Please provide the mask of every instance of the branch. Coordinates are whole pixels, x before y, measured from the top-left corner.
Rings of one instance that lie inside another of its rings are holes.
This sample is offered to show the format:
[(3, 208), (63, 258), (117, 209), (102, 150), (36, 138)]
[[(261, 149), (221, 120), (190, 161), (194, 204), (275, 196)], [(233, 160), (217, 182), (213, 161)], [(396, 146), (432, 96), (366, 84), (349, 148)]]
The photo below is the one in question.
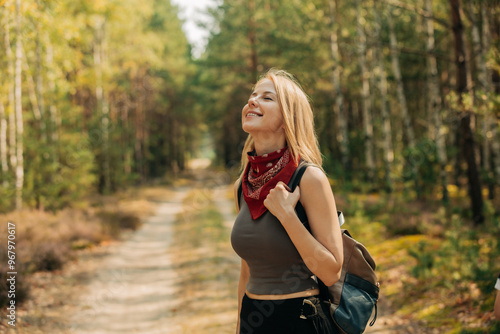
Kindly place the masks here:
[(431, 19), (435, 21), (437, 23), (448, 29), (450, 29), (451, 28), (447, 21), (443, 20), (432, 15), (427, 11), (424, 9), (404, 3), (398, 0), (383, 0), (380, 2), (383, 2), (394, 7), (405, 9), (416, 13), (427, 19)]

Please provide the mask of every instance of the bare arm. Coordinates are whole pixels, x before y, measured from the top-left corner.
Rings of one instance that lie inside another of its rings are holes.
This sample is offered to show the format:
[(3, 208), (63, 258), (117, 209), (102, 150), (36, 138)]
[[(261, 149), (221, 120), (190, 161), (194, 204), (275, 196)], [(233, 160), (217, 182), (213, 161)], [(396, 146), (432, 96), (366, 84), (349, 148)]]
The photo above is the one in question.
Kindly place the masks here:
[[(239, 282), (238, 287), (238, 316), (236, 333), (238, 334), (240, 331), (240, 317), (239, 317), (241, 310), (241, 306), (243, 297), (246, 291), (246, 287), (249, 279), (249, 268), (247, 263), (241, 258), (241, 266)], [(236, 208), (239, 213), (238, 196), (238, 188), (241, 181), (239, 179), (235, 182), (234, 189), (234, 193)]]
[[(271, 213), (277, 217), (281, 222), (308, 268), (328, 286), (333, 285), (340, 277), (343, 260), (342, 240), (334, 197), (326, 175), (319, 169), (315, 167), (309, 167), (305, 172), (300, 183), (293, 193), (286, 190), (286, 185), (281, 182), (271, 191), (264, 203)], [(312, 236), (307, 230), (296, 215), (294, 208), (299, 199), (305, 209), (311, 229)]]

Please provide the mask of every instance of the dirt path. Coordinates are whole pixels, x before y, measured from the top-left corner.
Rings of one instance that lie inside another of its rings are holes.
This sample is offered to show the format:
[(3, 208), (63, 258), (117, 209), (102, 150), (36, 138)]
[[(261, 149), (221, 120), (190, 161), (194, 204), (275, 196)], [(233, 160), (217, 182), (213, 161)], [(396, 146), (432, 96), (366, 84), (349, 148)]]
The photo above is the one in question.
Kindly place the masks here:
[(182, 201), (188, 192), (188, 188), (176, 189), (174, 198), (160, 205), (155, 215), (147, 220), (139, 230), (123, 243), (117, 246), (102, 264), (94, 278), (87, 287), (89, 294), (81, 300), (79, 304), (81, 308), (73, 318), (70, 332), (77, 334), (91, 333), (95, 334), (122, 333), (180, 333), (179, 328), (171, 323), (172, 309), (177, 308), (179, 304), (177, 286), (179, 277), (172, 265), (172, 254), (169, 254), (169, 248), (172, 241), (172, 228), (176, 215), (182, 211)]

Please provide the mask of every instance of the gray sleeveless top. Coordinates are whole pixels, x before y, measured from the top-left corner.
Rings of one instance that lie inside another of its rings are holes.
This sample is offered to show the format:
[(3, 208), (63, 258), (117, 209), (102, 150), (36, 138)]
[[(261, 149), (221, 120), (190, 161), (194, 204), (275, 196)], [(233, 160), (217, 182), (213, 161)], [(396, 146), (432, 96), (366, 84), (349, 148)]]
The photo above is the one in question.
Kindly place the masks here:
[(239, 256), (247, 262), (250, 270), (250, 274), (247, 289), (250, 293), (257, 294), (277, 295), (293, 293), (318, 288), (316, 281), (312, 277), (311, 271), (307, 268), (294, 245), (279, 220), (268, 211), (256, 220), (252, 219), (243, 195), (240, 197), (240, 210), (232, 230), (231, 239), (232, 247)]

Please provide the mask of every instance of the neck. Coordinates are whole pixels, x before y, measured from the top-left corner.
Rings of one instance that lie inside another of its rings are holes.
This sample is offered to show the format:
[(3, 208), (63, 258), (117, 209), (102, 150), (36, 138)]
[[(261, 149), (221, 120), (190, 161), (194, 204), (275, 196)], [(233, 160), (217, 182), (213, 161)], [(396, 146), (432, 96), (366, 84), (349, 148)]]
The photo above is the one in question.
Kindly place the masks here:
[(283, 148), (286, 146), (286, 140), (284, 135), (277, 137), (269, 138), (263, 138), (259, 136), (252, 136), (254, 141), (254, 145), (257, 157), (259, 156), (273, 152)]

